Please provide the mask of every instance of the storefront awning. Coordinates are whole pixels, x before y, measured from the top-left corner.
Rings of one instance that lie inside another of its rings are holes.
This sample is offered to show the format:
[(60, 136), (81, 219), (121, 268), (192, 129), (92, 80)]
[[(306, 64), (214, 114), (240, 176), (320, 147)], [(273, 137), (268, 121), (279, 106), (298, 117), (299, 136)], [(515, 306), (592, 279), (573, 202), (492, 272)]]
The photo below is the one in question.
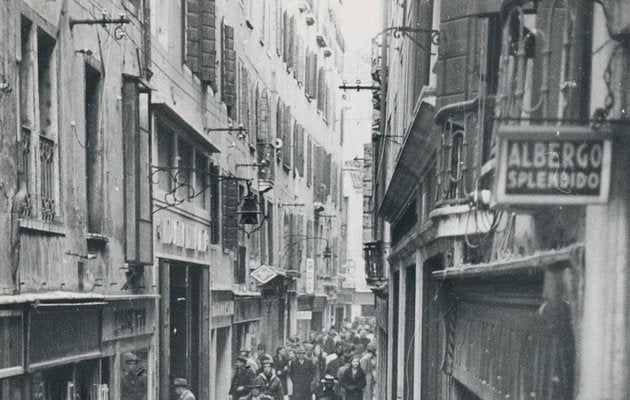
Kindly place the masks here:
[(430, 103), (422, 102), (416, 111), (413, 122), (406, 134), (393, 174), (382, 202), (379, 208), (379, 215), (383, 217), (388, 221), (392, 221), (403, 208), (413, 194), (412, 190), (416, 187), (425, 170), (430, 164), (431, 158), (439, 138), (439, 130), (434, 121), (435, 109)]
[(102, 294), (74, 292), (58, 291), (50, 291), (52, 292), (22, 294), (16, 295), (4, 295), (0, 296), (0, 305), (21, 304), (39, 302), (54, 302), (77, 301), (85, 302), (96, 301), (102, 301), (106, 300), (106, 296)]
[(204, 146), (209, 151), (215, 153), (219, 153), (220, 151), (215, 145), (210, 142), (211, 136), (205, 135), (190, 124), (175, 110), (167, 103), (153, 102), (151, 105), (152, 112), (160, 118), (165, 119), (184, 131), (192, 138)]

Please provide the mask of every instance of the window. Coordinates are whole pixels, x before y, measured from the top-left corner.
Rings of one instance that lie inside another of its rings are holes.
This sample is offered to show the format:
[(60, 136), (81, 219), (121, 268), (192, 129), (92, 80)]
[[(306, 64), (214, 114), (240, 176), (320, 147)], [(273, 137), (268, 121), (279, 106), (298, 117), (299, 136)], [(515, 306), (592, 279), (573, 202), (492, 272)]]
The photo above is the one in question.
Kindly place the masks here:
[(267, 202), (267, 218), (266, 222), (267, 228), (267, 234), (268, 256), (268, 261), (271, 266), (274, 262), (274, 210), (272, 202)]
[(100, 127), (100, 118), (101, 96), (101, 73), (87, 64), (85, 66), (85, 97), (84, 101), (85, 115), (85, 137), (84, 141), (85, 153), (87, 213), (88, 232), (95, 233), (101, 233), (103, 227), (104, 207), (103, 200), (104, 196), (103, 189), (103, 180), (102, 173), (103, 169), (102, 148), (103, 146)]
[(193, 153), (191, 144), (181, 137), (177, 137), (177, 166), (176, 183), (179, 188), (177, 196), (178, 198), (188, 202), (190, 201), (193, 194), (189, 187), (193, 185), (193, 175), (192, 171), (193, 161)]
[(235, 43), (234, 28), (228, 25), (222, 24), (222, 52), (221, 75), (221, 97), (227, 107), (228, 115), (232, 120), (236, 120), (236, 54), (234, 48)]
[(278, 56), (282, 56), (283, 52), (283, 25), (282, 0), (274, 0), (275, 12), (275, 35), (276, 35), (275, 39), (276, 51)]
[(20, 118), (22, 127), (20, 131), (21, 151), (21, 185), (26, 192), (25, 201), (22, 210), (22, 215), (49, 221), (57, 220), (60, 210), (58, 202), (59, 194), (58, 158), (57, 87), (57, 74), (56, 43), (53, 38), (26, 18), (21, 19), (21, 52), (22, 58), (19, 66), (20, 86)]
[(305, 92), (306, 96), (310, 99), (316, 98), (317, 94), (317, 56), (314, 52), (308, 51), (306, 56), (305, 71)]
[(236, 213), (240, 200), (240, 192), (238, 183), (236, 180), (226, 179), (222, 181), (221, 193), (222, 195), (222, 229), (223, 247), (232, 250), (237, 251), (238, 247), (238, 230)]
[(312, 186), (313, 176), (313, 144), (310, 135), (307, 136), (306, 160), (306, 170), (307, 186)]
[(198, 151), (195, 154), (195, 159), (194, 186), (195, 190), (194, 192), (196, 196), (195, 202), (198, 207), (208, 210), (210, 204), (209, 199), (210, 196), (208, 192), (209, 186), (209, 160), (207, 156)]
[(284, 166), (285, 171), (290, 171), (292, 167), (292, 142), (294, 126), (295, 123), (292, 119), (291, 112), (291, 108), (287, 106), (283, 115), (284, 116), (283, 133), (283, 146), (281, 150), (282, 152), (283, 168)]
[(323, 68), (320, 68), (317, 74), (317, 108), (320, 113), (325, 116), (327, 107), (327, 90), (326, 77), (326, 73)]
[(173, 185), (170, 168), (172, 168), (174, 164), (174, 157), (173, 152), (175, 140), (174, 132), (163, 123), (158, 123), (157, 128), (158, 167), (169, 168), (159, 172), (156, 180), (158, 188), (165, 192), (169, 192), (172, 189)]
[(202, 82), (209, 85), (216, 91), (216, 7), (215, 0), (183, 0), (183, 36), (184, 60), (193, 73), (199, 76)]
[[(283, 126), (284, 124), (284, 117), (285, 107), (281, 100), (282, 99), (278, 99), (276, 111), (276, 137), (281, 139), (283, 142), (283, 148), (284, 146), (285, 135)], [(284, 151), (280, 149), (281, 150), (276, 152), (276, 158), (278, 163), (280, 163), (282, 159)]]
[(305, 136), (304, 127), (298, 123), (296, 133), (294, 141), (294, 161), (297, 172), (300, 177), (304, 177), (304, 172), (305, 156), (304, 158), (305, 150)]

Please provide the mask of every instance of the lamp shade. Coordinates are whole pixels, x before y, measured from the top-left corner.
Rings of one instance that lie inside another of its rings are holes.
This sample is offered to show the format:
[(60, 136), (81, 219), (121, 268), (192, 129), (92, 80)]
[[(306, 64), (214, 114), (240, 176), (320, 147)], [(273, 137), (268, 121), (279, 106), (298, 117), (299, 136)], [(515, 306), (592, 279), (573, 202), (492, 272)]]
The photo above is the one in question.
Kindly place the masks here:
[(241, 215), (239, 223), (242, 225), (254, 225), (258, 224), (258, 216), (260, 213), (258, 206), (258, 201), (256, 197), (251, 195), (249, 195), (245, 197), (244, 196), (239, 214)]

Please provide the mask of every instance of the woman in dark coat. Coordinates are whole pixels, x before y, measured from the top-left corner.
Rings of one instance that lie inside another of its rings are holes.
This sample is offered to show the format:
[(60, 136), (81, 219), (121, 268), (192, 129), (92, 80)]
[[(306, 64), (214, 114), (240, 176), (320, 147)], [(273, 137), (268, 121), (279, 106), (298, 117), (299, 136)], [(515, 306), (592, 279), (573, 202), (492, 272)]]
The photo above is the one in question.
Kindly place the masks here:
[(365, 373), (360, 366), (360, 358), (356, 355), (352, 358), (351, 365), (343, 373), (341, 377), (340, 384), (345, 390), (345, 400), (362, 400), (363, 394), (366, 384), (366, 377)]

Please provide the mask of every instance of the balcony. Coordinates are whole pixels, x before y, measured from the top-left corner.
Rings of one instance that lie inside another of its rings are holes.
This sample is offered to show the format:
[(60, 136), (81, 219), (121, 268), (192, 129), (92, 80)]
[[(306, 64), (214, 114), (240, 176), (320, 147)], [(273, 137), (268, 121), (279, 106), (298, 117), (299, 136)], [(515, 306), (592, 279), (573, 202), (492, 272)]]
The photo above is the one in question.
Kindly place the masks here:
[(364, 252), (366, 279), (367, 284), (371, 286), (381, 286), (386, 280), (383, 258), (383, 242), (380, 241), (365, 243), (363, 248)]

